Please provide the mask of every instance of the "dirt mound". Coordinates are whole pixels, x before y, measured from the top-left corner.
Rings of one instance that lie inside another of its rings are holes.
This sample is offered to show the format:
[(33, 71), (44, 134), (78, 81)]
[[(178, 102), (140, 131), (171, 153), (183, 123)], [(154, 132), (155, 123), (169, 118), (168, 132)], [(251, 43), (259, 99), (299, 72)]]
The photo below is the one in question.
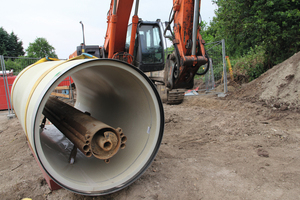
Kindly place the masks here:
[(249, 100), (256, 101), (260, 101), (265, 103), (266, 105), (274, 107), (276, 109), (283, 109), (300, 110), (300, 83), (300, 51), (285, 61), (275, 66), (263, 74), (257, 79), (249, 83), (242, 86), (242, 88), (234, 92), (232, 96), (239, 98), (245, 98)]

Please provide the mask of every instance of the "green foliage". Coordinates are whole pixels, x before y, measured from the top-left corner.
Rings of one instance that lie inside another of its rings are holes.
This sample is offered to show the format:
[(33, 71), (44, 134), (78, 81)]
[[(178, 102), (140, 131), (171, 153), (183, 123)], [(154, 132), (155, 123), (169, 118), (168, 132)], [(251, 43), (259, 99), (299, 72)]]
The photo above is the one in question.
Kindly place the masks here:
[(214, 42), (215, 40), (214, 36), (212, 35), (207, 31), (209, 27), (207, 22), (203, 21), (200, 24), (201, 29), (200, 32), (201, 35), (203, 40), (205, 40), (206, 45), (208, 43)]
[(251, 81), (257, 78), (268, 69), (264, 66), (265, 60), (265, 51), (263, 47), (261, 46), (255, 46), (254, 48), (250, 48), (250, 49), (245, 55), (241, 57), (236, 59), (232, 59), (231, 61), (232, 67), (233, 65), (234, 74), (240, 74), (245, 76), (248, 80), (249, 81)]
[(0, 55), (7, 56), (16, 57), (24, 55), (25, 53), (23, 49), (23, 45), (22, 41), (19, 41), (19, 39), (12, 31), (9, 35), (3, 28), (4, 27), (0, 27)]
[(169, 53), (172, 53), (174, 50), (174, 46), (172, 44), (169, 48), (168, 46), (166, 50), (167, 53), (165, 54)]
[(11, 59), (11, 58), (5, 60), (5, 64), (6, 70), (10, 70), (13, 69), (15, 75), (16, 75), (23, 70), (23, 69), (39, 60), (40, 59), (33, 59), (25, 57), (17, 57), (19, 58), (15, 58)]
[(11, 60), (11, 59), (7, 59), (9, 60), (5, 61), (6, 70), (10, 70), (13, 69), (14, 73), (14, 74), (20, 72), (22, 69), (22, 65), (21, 67), (20, 63), (18, 63), (14, 61)]
[(212, 35), (216, 41), (226, 38), (226, 51), (228, 55), (236, 57), (242, 56), (257, 45), (262, 46), (265, 50), (265, 63), (270, 67), (285, 60), (300, 50), (300, 1), (294, 0), (251, 0), (247, 1), (241, 0), (214, 0), (213, 2), (218, 5), (218, 9), (216, 12), (216, 16), (210, 24), (206, 31), (208, 35)]
[(29, 44), (28, 48), (26, 49), (27, 55), (28, 57), (39, 58), (47, 57), (57, 58), (57, 56), (55, 52), (55, 48), (49, 44), (47, 40), (44, 38), (36, 38), (34, 42)]

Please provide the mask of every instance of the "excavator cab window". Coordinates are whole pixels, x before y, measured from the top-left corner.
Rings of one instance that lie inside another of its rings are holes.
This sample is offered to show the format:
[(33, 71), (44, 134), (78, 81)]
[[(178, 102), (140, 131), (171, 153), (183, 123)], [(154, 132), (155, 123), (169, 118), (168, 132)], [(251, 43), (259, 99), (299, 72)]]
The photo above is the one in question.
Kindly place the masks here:
[[(162, 70), (164, 69), (164, 48), (162, 39), (162, 35), (159, 23), (157, 22), (147, 22), (141, 21), (138, 26), (137, 33), (134, 55), (134, 65), (143, 71), (148, 72)], [(131, 28), (129, 24), (128, 31), (128, 36), (131, 31)], [(130, 42), (129, 36), (126, 41), (126, 44)]]
[[(156, 21), (152, 22), (144, 21), (140, 21), (138, 25), (135, 44), (133, 65), (134, 65), (140, 69), (145, 72), (158, 71), (164, 69), (164, 49), (162, 37), (162, 33), (159, 22)], [(125, 51), (128, 52), (130, 42), (132, 26), (131, 24), (128, 26), (126, 38)]]
[(147, 64), (158, 63), (162, 63), (163, 61), (163, 50), (162, 43), (160, 35), (160, 30), (158, 26), (148, 25), (144, 25), (139, 28), (140, 43), (142, 58), (142, 63)]
[(128, 25), (128, 27), (126, 36), (125, 51), (128, 52), (129, 50), (130, 43), (131, 37), (132, 24)]

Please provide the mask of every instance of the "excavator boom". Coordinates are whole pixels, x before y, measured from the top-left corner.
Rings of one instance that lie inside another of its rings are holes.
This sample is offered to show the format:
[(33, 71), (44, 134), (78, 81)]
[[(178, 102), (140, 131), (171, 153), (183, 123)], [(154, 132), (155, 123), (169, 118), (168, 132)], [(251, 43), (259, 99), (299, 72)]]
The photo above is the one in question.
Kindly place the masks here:
[(133, 4), (133, 0), (112, 0), (111, 3), (107, 18), (108, 22), (107, 30), (105, 38), (104, 47), (105, 51), (110, 52), (112, 53), (107, 57), (111, 58), (115, 52), (120, 52), (124, 51), (126, 38), (127, 29), (131, 12)]

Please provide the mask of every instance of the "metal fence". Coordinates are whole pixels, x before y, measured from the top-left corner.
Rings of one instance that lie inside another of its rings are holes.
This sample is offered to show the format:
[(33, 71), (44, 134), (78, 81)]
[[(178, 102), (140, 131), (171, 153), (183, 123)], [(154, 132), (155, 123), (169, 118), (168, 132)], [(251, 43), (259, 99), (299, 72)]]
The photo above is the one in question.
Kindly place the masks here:
[[(0, 56), (1, 67), (0, 76), (0, 110), (8, 110), (8, 117), (13, 117), (14, 115), (13, 108), (12, 110), (11, 98), (10, 94), (12, 85), (16, 76), (14, 74), (14, 70), (19, 69), (17, 70), (22, 70), (20, 66), (21, 66), (20, 62), (13, 61), (17, 58), (11, 57), (5, 57), (1, 55)], [(8, 63), (9, 67), (6, 67)]]
[(215, 92), (220, 93), (220, 90), (216, 91), (215, 89), (221, 85), (223, 86), (224, 84), (223, 94), (227, 93), (227, 75), (226, 71), (225, 48), (225, 41), (223, 38), (223, 40), (205, 44), (206, 51), (210, 59), (209, 63), (209, 70), (206, 74), (202, 76), (196, 78), (200, 79), (203, 83), (199, 85), (198, 91), (205, 91), (206, 93), (211, 92)]
[(4, 62), (7, 71), (13, 71), (13, 75), (16, 75), (23, 70), (23, 69), (39, 60), (40, 60), (40, 58), (36, 58), (20, 57), (14, 57), (4, 56), (1, 58), (5, 61)]

